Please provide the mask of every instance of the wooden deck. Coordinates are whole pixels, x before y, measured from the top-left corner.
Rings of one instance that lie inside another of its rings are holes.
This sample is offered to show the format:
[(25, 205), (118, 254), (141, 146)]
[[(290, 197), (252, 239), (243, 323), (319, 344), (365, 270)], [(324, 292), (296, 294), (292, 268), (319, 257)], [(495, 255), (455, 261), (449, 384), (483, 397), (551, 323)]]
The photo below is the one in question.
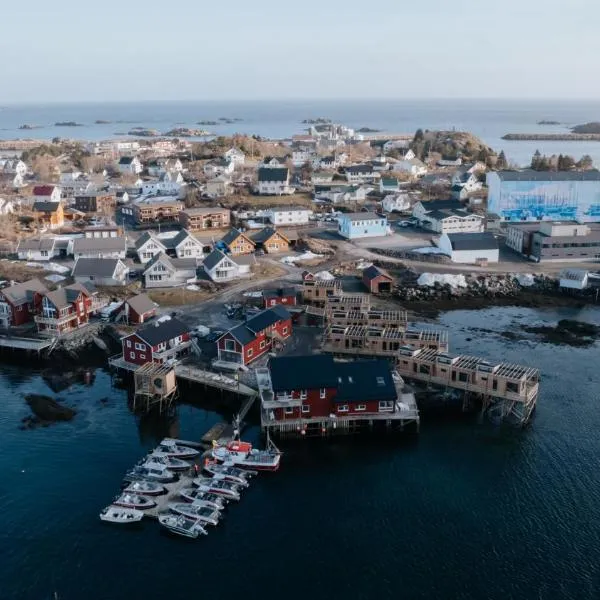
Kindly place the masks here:
[(0, 336), (0, 347), (10, 348), (14, 349), (35, 351), (39, 352), (51, 346), (55, 342), (55, 338), (51, 337), (42, 339), (36, 338), (31, 338), (8, 336)]

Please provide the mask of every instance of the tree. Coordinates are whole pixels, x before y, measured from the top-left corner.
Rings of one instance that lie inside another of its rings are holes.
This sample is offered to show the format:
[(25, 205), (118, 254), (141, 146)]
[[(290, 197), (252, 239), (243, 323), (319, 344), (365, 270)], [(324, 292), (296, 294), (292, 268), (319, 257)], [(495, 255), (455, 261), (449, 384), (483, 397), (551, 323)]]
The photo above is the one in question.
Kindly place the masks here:
[(496, 164), (496, 168), (499, 169), (506, 169), (508, 164), (507, 161), (505, 154), (503, 150), (501, 150), (500, 153), (497, 158)]
[(532, 158), (531, 163), (531, 168), (535, 170), (538, 170), (541, 159), (542, 159), (541, 154), (539, 150), (536, 150)]
[(420, 127), (415, 133), (413, 140), (414, 144), (415, 143), (422, 141), (424, 138), (424, 134), (422, 129)]
[(586, 154), (582, 156), (580, 160), (576, 163), (577, 168), (584, 169), (591, 169), (593, 166), (593, 161), (591, 157), (591, 156)]

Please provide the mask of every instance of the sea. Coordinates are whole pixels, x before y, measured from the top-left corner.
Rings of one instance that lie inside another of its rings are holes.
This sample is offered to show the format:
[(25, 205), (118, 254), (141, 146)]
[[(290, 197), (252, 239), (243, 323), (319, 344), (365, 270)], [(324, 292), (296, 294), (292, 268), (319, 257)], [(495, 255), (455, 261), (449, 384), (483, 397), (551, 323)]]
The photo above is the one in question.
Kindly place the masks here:
[[(123, 474), (166, 434), (194, 440), (236, 409), (214, 395), (189, 392), (170, 418), (141, 419), (131, 414), (126, 391), (113, 386), (107, 372), (97, 369), (91, 386), (82, 381), (55, 393), (36, 366), (6, 364), (1, 368), (0, 453), (0, 599), (5, 600), (185, 600), (192, 598), (235, 600), (242, 598), (332, 599), (593, 600), (600, 598), (600, 369), (600, 344), (582, 349), (548, 344), (534, 337), (507, 339), (502, 332), (520, 332), (523, 324), (553, 324), (566, 317), (600, 324), (600, 308), (540, 310), (506, 307), (471, 311), (459, 310), (442, 314), (436, 326), (449, 330), (452, 352), (483, 355), (493, 360), (524, 363), (541, 369), (541, 393), (532, 423), (524, 429), (498, 425), (458, 411), (431, 409), (423, 413), (420, 434), (286, 442), (280, 472), (257, 476), (238, 504), (228, 506), (224, 521), (196, 542), (164, 535), (156, 521), (144, 520), (136, 530), (102, 524), (97, 514), (117, 493)], [(79, 410), (73, 421), (31, 430), (20, 430), (21, 419), (29, 413), (23, 396), (43, 392)], [(258, 427), (252, 424), (243, 437), (258, 440)]]
[[(307, 125), (301, 122), (306, 119), (328, 118), (355, 128), (367, 127), (393, 134), (413, 134), (418, 128), (468, 131), (478, 136), (496, 151), (504, 150), (510, 161), (517, 165), (528, 165), (535, 150), (548, 155), (569, 154), (578, 159), (585, 154), (591, 155), (596, 165), (600, 165), (600, 142), (508, 141), (500, 139), (507, 133), (568, 133), (571, 126), (600, 119), (600, 101), (502, 100), (486, 100), (431, 99), (427, 100), (361, 100), (197, 101), (175, 102), (27, 104), (0, 106), (0, 139), (29, 138), (50, 140), (55, 137), (89, 140), (127, 137), (126, 133), (135, 127), (151, 128), (163, 132), (178, 127), (205, 129), (216, 135), (239, 133), (254, 134), (269, 138), (284, 139), (305, 131)], [(197, 125), (199, 121), (217, 121), (221, 118), (238, 121), (211, 126)], [(56, 127), (57, 122), (76, 122), (80, 127)], [(556, 121), (560, 125), (537, 125), (540, 120)], [(18, 129), (23, 125), (34, 125), (40, 128), (27, 131)], [(95, 124), (96, 120), (111, 121), (105, 124)]]

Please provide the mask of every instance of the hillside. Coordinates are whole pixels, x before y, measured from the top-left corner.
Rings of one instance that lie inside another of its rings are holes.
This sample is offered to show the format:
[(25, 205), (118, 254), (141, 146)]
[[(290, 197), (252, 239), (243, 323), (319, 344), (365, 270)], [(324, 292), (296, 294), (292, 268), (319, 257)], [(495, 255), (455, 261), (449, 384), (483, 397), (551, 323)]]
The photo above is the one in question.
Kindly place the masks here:
[(443, 159), (453, 160), (461, 156), (466, 161), (472, 161), (479, 160), (483, 162), (495, 162), (496, 155), (494, 151), (473, 134), (467, 132), (449, 131), (431, 131), (418, 129), (410, 145), (411, 148), (421, 160), (425, 160), (430, 153), (438, 153)]

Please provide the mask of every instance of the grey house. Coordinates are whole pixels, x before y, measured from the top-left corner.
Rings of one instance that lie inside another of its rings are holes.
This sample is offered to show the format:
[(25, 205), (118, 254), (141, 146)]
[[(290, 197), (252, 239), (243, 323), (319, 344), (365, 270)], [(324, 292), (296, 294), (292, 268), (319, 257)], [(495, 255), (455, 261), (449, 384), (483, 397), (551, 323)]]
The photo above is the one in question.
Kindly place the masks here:
[(72, 274), (74, 280), (79, 283), (91, 282), (95, 285), (100, 286), (121, 286), (126, 285), (129, 273), (129, 269), (121, 259), (109, 258), (79, 258), (76, 262)]

